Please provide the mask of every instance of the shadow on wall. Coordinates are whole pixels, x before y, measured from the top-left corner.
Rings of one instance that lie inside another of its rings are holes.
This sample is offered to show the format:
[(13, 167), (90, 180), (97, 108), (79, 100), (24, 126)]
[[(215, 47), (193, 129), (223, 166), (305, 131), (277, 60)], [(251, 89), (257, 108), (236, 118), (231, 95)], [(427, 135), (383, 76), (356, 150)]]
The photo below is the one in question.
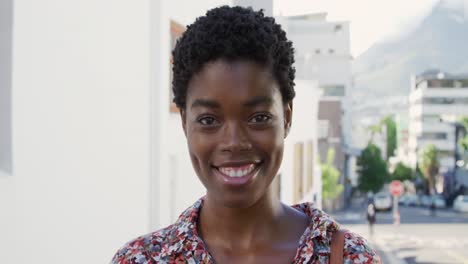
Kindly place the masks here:
[(12, 68), (12, 46), (13, 4), (13, 0), (0, 0), (0, 175), (3, 173), (12, 174), (12, 159), (11, 112), (11, 100)]

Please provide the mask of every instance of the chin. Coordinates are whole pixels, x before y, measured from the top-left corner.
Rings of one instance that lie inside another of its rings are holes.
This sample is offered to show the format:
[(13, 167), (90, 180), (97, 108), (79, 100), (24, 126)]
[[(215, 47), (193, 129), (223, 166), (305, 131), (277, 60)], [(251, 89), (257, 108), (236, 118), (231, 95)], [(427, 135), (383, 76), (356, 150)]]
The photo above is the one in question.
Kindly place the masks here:
[(231, 193), (229, 194), (221, 194), (221, 197), (216, 197), (210, 196), (215, 200), (218, 205), (221, 205), (228, 208), (235, 209), (244, 209), (249, 208), (256, 204), (261, 198), (262, 196), (258, 194), (256, 195), (252, 195), (252, 193), (246, 195), (246, 193)]

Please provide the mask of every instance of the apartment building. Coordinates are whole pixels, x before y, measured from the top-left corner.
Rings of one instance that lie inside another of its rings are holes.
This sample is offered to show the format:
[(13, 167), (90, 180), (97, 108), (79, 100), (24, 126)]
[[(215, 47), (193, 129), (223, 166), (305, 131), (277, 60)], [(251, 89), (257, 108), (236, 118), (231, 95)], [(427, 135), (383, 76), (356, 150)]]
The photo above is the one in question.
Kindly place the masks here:
[(411, 78), (411, 92), (409, 98), (410, 105), (409, 114), (409, 137), (408, 141), (409, 151), (409, 162), (414, 168), (418, 160), (419, 153), (429, 144), (434, 144), (439, 151), (439, 160), (441, 172), (447, 171), (455, 167), (455, 162), (456, 138), (455, 134), (457, 123), (456, 123), (460, 116), (468, 114), (468, 75), (455, 75), (435, 70), (430, 70)]

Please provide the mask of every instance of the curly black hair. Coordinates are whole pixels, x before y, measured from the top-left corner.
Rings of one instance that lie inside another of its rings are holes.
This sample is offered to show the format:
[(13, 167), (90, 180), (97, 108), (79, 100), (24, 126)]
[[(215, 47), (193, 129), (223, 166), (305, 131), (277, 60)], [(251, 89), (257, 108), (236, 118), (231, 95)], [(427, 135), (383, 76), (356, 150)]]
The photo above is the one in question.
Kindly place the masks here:
[(293, 66), (294, 60), (294, 50), (292, 46), (292, 42), (287, 39), (286, 34), (279, 24), (276, 24), (274, 18), (265, 16), (263, 10), (255, 11), (250, 8), (222, 6), (209, 10), (205, 16), (197, 18), (195, 22), (187, 27), (187, 29), (177, 42), (173, 52), (173, 77), (172, 86), (174, 97), (173, 101), (180, 109), (185, 109), (187, 89), (189, 82), (195, 73), (200, 71), (205, 64), (220, 59), (224, 59), (229, 61), (242, 60), (248, 60), (270, 68), (274, 77), (279, 85), (282, 96), (283, 102), (291, 102), (295, 95), (294, 86), (295, 70)]

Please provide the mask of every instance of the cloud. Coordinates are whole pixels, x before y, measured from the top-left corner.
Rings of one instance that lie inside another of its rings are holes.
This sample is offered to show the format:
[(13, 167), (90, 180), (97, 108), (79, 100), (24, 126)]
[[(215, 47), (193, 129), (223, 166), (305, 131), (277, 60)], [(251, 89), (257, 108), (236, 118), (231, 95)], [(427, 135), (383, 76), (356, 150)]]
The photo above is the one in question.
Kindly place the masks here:
[(447, 8), (448, 8), (459, 11), (463, 14), (464, 18), (467, 19), (468, 17), (468, 0), (441, 0), (441, 5)]

